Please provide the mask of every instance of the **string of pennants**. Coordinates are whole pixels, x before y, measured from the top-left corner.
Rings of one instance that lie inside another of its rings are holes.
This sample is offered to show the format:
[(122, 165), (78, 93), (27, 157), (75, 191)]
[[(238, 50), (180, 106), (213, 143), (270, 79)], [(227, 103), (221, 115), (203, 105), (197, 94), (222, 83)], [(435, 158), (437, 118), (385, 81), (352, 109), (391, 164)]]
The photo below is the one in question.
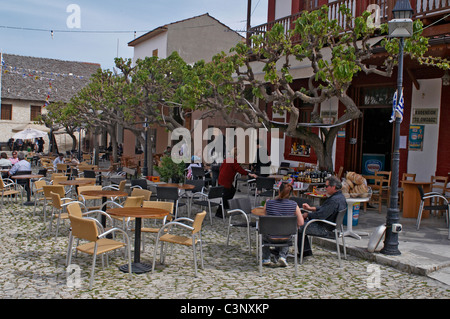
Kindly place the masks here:
[[(8, 66), (5, 63), (2, 59), (2, 72), (6, 74), (8, 73), (13, 74), (22, 75), (23, 78), (31, 78), (35, 80), (49, 80), (49, 85), (47, 93), (43, 107), (45, 107), (49, 104), (50, 96), (52, 89), (52, 81), (54, 81), (57, 79), (54, 77), (70, 77), (76, 79), (83, 79), (85, 76), (77, 76), (70, 73), (70, 74), (59, 73), (42, 71), (27, 69)], [(42, 75), (56, 76), (51, 78)]]
[(9, 73), (13, 74), (22, 75), (23, 78), (28, 77), (32, 78), (36, 80), (40, 79), (41, 80), (48, 80), (52, 81), (56, 80), (57, 77), (62, 77), (64, 78), (69, 77), (75, 79), (84, 79), (84, 76), (75, 75), (71, 73), (68, 74), (62, 73), (51, 72), (35, 70), (29, 69), (19, 68), (11, 66), (3, 65), (3, 73)]

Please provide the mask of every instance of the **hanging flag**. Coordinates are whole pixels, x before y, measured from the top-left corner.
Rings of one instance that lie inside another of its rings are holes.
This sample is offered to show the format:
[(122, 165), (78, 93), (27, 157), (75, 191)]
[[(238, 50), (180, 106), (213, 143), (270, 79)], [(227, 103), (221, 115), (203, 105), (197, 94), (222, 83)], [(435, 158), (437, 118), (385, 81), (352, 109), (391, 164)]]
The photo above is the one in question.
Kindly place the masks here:
[(404, 106), (403, 89), (402, 90), (398, 104), (397, 102), (397, 96), (398, 90), (394, 93), (393, 100), (393, 105), (390, 122), (391, 123), (395, 121), (396, 115), (397, 113), (401, 123), (403, 119)]

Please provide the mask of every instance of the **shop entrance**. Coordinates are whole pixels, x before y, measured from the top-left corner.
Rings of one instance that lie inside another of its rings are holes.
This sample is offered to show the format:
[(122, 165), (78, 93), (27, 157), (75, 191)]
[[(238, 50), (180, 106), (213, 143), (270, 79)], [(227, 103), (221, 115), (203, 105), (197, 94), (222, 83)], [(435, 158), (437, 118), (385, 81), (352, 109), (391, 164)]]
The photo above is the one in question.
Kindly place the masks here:
[(384, 170), (391, 171), (391, 165), (392, 145), (393, 137), (393, 124), (389, 122), (392, 110), (392, 108), (362, 108), (363, 114), (361, 133), (361, 150), (360, 154), (361, 172), (363, 174), (372, 174), (376, 170)]

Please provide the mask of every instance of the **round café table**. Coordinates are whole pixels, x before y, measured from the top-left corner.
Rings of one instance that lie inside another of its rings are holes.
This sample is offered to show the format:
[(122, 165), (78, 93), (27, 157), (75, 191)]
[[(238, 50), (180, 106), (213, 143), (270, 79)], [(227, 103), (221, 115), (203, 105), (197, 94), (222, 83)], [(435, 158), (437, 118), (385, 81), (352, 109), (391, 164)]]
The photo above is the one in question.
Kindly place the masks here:
[(14, 180), (21, 179), (27, 179), (28, 188), (27, 193), (27, 202), (24, 203), (24, 205), (29, 206), (35, 205), (33, 204), (35, 203), (31, 202), (31, 185), (30, 180), (33, 179), (37, 179), (43, 177), (44, 177), (44, 175), (32, 174), (27, 174), (25, 175), (13, 175), (9, 177), (12, 179), (16, 179)]
[[(102, 207), (105, 212), (106, 210), (106, 204), (104, 207), (103, 204), (106, 203), (107, 199), (113, 197), (123, 197), (128, 196), (128, 193), (123, 191), (109, 190), (87, 190), (89, 191), (84, 191), (80, 194), (82, 195), (91, 196), (102, 197)], [(104, 228), (106, 225), (106, 216), (102, 215), (101, 218), (101, 222)]]
[[(140, 258), (141, 236), (142, 218), (161, 218), (170, 214), (170, 212), (164, 209), (148, 207), (124, 207), (122, 208), (112, 208), (107, 210), (107, 213), (111, 215), (118, 216), (126, 218), (133, 217), (135, 218), (135, 238), (134, 257), (134, 261), (131, 266), (132, 268), (132, 272), (139, 274), (148, 272), (152, 270), (152, 265), (144, 263), (141, 263)], [(124, 272), (128, 272), (128, 263), (119, 267), (120, 270)], [(156, 247), (153, 249), (157, 249)]]
[[(78, 186), (87, 185), (93, 184), (93, 181), (89, 180), (80, 180), (74, 179), (76, 180), (68, 180), (59, 182), (60, 185), (67, 186), (75, 186), (75, 193), (77, 193), (77, 190)], [(95, 182), (94, 183), (95, 185)]]

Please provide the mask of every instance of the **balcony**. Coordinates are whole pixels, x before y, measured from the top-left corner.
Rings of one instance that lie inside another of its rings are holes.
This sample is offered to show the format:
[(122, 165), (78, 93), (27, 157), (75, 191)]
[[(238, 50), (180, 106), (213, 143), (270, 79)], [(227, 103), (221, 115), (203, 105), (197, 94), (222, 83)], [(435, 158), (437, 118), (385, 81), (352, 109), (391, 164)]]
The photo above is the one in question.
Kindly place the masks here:
[[(392, 9), (394, 8), (396, 0), (339, 0), (328, 4), (329, 8), (329, 15), (330, 19), (337, 19), (342, 27), (346, 24), (343, 16), (339, 14), (339, 7), (344, 4), (351, 10), (353, 16), (360, 16), (365, 10), (372, 12), (376, 22), (381, 23), (385, 23), (392, 18)], [(426, 26), (450, 14), (450, 0), (411, 0), (411, 4), (415, 12), (413, 19), (421, 19)], [(251, 34), (257, 34), (264, 33), (272, 28), (277, 23), (283, 25), (286, 31), (294, 27), (294, 21), (301, 17), (302, 11), (298, 13), (257, 26), (250, 29)], [(315, 0), (307, 0), (305, 3), (305, 11), (312, 11), (320, 8), (314, 5), (318, 2)], [(449, 32), (447, 27), (444, 32)]]

